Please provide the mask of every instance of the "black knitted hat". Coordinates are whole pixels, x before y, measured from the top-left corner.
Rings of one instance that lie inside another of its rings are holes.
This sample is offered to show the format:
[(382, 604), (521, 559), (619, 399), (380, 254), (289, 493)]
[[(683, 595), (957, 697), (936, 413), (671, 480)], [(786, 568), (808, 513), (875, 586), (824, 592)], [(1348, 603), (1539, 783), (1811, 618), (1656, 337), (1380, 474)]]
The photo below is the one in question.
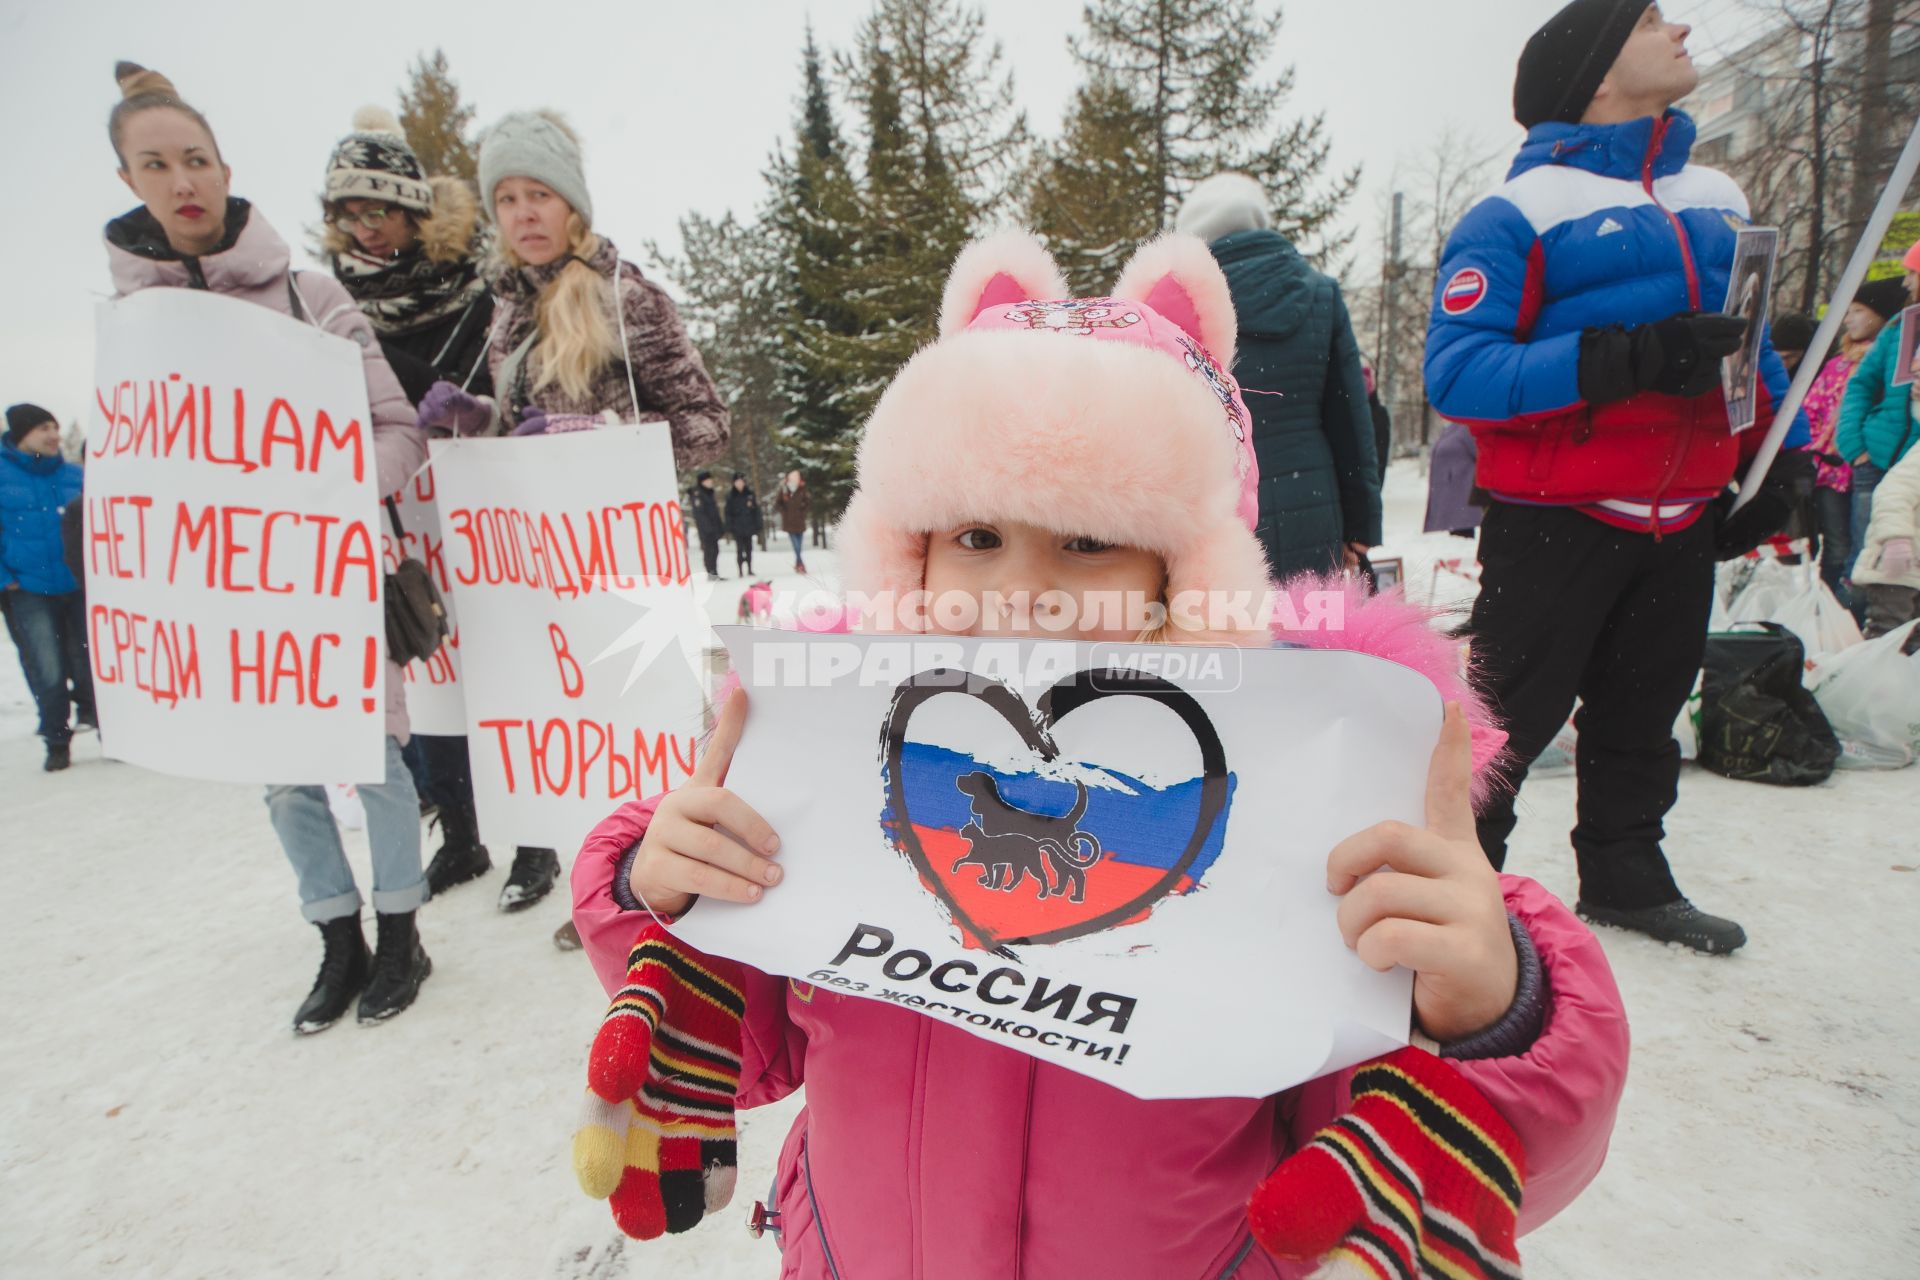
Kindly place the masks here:
[(1514, 117), (1525, 129), (1549, 121), (1578, 123), (1637, 23), (1650, 5), (1648, 0), (1574, 0), (1558, 12), (1530, 38), (1520, 58), (1514, 89)]

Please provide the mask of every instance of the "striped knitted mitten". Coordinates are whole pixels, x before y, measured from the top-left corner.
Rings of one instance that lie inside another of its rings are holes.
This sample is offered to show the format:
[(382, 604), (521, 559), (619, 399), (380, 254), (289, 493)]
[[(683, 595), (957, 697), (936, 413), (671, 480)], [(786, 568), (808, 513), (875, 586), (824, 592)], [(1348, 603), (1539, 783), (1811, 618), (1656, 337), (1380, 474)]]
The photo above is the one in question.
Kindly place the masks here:
[(614, 1220), (626, 1234), (643, 1240), (688, 1230), (730, 1201), (736, 1178), (735, 1098), (741, 1067), (742, 977), (737, 963), (696, 952), (651, 921), (639, 934), (630, 953), (628, 974), (602, 1023), (591, 1048), (583, 1120), (573, 1139), (573, 1166), (580, 1185), (591, 1197), (610, 1200)]
[(1410, 1047), (1363, 1066), (1352, 1078), (1352, 1108), (1284, 1162), (1257, 1188), (1249, 1204), (1249, 1220), (1257, 1240), (1279, 1259), (1323, 1262), (1314, 1280), (1491, 1280), (1522, 1275), (1514, 1234), (1525, 1169), (1523, 1152), (1513, 1129), (1450, 1063)]

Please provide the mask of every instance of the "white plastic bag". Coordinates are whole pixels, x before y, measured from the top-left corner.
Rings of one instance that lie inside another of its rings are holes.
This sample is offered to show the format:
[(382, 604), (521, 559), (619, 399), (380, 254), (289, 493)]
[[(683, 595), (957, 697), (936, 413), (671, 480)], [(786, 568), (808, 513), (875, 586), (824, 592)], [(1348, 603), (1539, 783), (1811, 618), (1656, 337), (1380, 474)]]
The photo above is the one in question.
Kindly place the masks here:
[(1771, 558), (1758, 561), (1743, 581), (1735, 585), (1734, 594), (1724, 616), (1716, 612), (1710, 630), (1725, 630), (1727, 623), (1775, 622), (1790, 629), (1800, 640), (1809, 658), (1839, 652), (1860, 643), (1861, 634), (1850, 612), (1838, 602), (1811, 563), (1791, 567)]
[(1809, 657), (1837, 654), (1861, 643), (1861, 632), (1851, 613), (1838, 602), (1825, 582), (1816, 575), (1810, 574), (1798, 592), (1778, 606), (1770, 619), (1794, 632), (1801, 641)]
[(1732, 623), (1776, 621), (1778, 611), (1803, 588), (1803, 584), (1793, 567), (1782, 564), (1776, 559), (1766, 558), (1757, 561), (1743, 583), (1738, 584), (1727, 608), (1727, 620)]
[(1839, 763), (1842, 768), (1902, 768), (1920, 758), (1920, 653), (1904, 656), (1900, 649), (1920, 624), (1917, 620), (1873, 641), (1863, 642), (1815, 662), (1808, 682), (1814, 695), (1842, 744), (1843, 754)]

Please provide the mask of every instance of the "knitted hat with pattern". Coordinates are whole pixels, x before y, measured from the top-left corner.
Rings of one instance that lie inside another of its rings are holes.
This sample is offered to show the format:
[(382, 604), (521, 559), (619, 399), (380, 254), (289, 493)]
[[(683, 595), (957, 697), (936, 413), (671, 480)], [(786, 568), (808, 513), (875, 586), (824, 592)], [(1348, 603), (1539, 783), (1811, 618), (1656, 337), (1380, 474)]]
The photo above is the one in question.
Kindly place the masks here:
[(378, 201), (431, 215), (434, 196), (419, 159), (407, 141), (396, 118), (389, 112), (377, 106), (364, 106), (355, 113), (352, 132), (340, 141), (329, 160), (324, 199), (330, 205), (349, 199)]

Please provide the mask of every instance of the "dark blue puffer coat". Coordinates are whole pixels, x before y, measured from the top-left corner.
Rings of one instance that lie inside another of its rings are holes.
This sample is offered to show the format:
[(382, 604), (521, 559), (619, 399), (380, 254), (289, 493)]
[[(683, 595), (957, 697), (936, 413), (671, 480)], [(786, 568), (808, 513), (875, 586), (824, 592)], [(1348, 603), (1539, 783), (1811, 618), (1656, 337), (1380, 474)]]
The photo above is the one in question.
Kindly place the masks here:
[(1209, 246), (1227, 278), (1238, 322), (1238, 355), (1233, 372), (1242, 387), (1251, 417), (1260, 481), (1258, 533), (1276, 577), (1282, 579), (1303, 571), (1326, 572), (1338, 566), (1343, 542), (1381, 542), (1381, 509), (1373, 423), (1358, 348), (1337, 282), (1312, 268), (1287, 239), (1272, 230), (1248, 230), (1221, 237)]

